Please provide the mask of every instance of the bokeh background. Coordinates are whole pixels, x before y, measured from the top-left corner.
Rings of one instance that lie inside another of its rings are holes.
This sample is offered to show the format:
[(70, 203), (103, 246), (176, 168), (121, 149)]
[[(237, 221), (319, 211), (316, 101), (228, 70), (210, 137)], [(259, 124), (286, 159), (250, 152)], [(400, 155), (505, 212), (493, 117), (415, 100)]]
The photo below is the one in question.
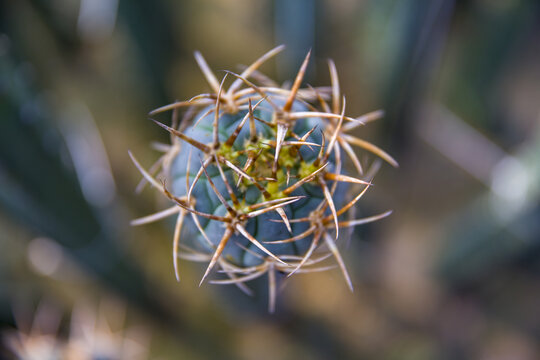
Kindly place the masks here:
[[(86, 326), (103, 337), (112, 336), (132, 345), (126, 358), (190, 359), (539, 359), (540, 347), (540, 3), (535, 0), (294, 0), (129, 0), (5, 0), (0, 3), (0, 331), (3, 342), (0, 357), (9, 357), (4, 344), (16, 327), (23, 333), (51, 334), (64, 341), (73, 336), (73, 327)], [(306, 81), (315, 86), (329, 85), (326, 59), (335, 59), (350, 116), (385, 108), (386, 117), (361, 129), (358, 135), (383, 147), (400, 162), (398, 170), (384, 164), (358, 211), (370, 214), (394, 208), (393, 216), (356, 230), (348, 249), (342, 250), (356, 289), (351, 295), (338, 271), (296, 276), (280, 295), (276, 315), (271, 315), (235, 288), (197, 287), (204, 266), (181, 261), (182, 283), (175, 282), (171, 259), (172, 224), (166, 221), (138, 228), (129, 227), (129, 221), (164, 207), (165, 203), (154, 191), (134, 192), (140, 176), (126, 154), (130, 148), (144, 165), (149, 165), (159, 156), (151, 147), (152, 141), (168, 141), (165, 133), (146, 119), (148, 111), (178, 99), (187, 99), (208, 88), (191, 54), (199, 49), (214, 70), (237, 69), (282, 42), (288, 49), (261, 69), (282, 83), (293, 76), (309, 48), (314, 55)]]

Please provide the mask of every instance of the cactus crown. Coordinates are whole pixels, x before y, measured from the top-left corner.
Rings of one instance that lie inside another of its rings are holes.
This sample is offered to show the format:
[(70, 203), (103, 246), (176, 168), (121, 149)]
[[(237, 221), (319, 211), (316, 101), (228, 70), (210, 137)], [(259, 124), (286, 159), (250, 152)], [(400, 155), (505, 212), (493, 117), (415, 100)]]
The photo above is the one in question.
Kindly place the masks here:
[[(239, 74), (227, 71), (220, 83), (200, 53), (196, 52), (195, 57), (212, 91), (181, 102), (176, 102), (152, 111), (150, 115), (172, 110), (173, 118), (171, 126), (152, 120), (171, 134), (171, 144), (158, 146), (165, 153), (147, 172), (130, 153), (131, 158), (144, 177), (139, 189), (149, 182), (174, 203), (171, 208), (133, 221), (136, 226), (176, 214), (177, 218), (173, 242), (173, 260), (175, 272), (178, 280), (178, 257), (209, 263), (201, 284), (216, 266), (228, 277), (209, 281), (218, 284), (235, 284), (247, 294), (251, 292), (244, 283), (268, 273), (270, 312), (274, 309), (276, 289), (276, 271), (290, 276), (295, 273), (319, 271), (330, 268), (322, 263), (330, 257), (334, 257), (351, 291), (352, 283), (336, 243), (340, 228), (348, 228), (380, 219), (389, 215), (390, 211), (365, 218), (353, 219), (346, 216), (371, 185), (372, 172), (364, 170), (353, 148), (357, 147), (372, 153), (396, 167), (396, 161), (381, 149), (348, 133), (354, 129), (380, 117), (383, 111), (376, 111), (354, 118), (345, 115), (345, 97), (341, 98), (337, 73), (334, 63), (329, 61), (331, 87), (301, 89), (301, 85), (310, 57), (308, 53), (290, 89), (280, 87), (257, 70), (260, 66), (284, 48), (280, 46), (268, 52)], [(342, 152), (346, 153), (355, 168), (356, 176), (345, 175), (342, 164)], [(360, 186), (358, 194), (347, 201), (347, 194), (353, 186)], [(186, 107), (182, 121), (178, 123), (178, 110)], [(227, 89), (223, 88), (227, 77), (235, 79)], [(180, 244), (181, 233), (191, 240), (186, 244)], [(152, 175), (160, 172), (162, 183)]]

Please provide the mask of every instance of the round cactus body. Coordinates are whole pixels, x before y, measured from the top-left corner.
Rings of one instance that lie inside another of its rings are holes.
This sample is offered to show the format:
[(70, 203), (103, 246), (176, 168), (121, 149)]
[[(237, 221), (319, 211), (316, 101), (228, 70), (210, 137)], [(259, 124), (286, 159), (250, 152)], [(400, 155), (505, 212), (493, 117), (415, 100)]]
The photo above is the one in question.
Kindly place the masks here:
[[(241, 211), (255, 205), (285, 197), (281, 192), (299, 181), (309, 168), (316, 168), (315, 161), (320, 150), (318, 145), (306, 145), (284, 146), (280, 153), (276, 176), (277, 181), (263, 179), (273, 177), (272, 166), (276, 147), (271, 145), (276, 136), (275, 129), (268, 125), (272, 120), (273, 109), (264, 100), (253, 112), (256, 136), (252, 137), (248, 126), (242, 126), (232, 146), (223, 145), (218, 151), (223, 157), (236, 164), (240, 168), (244, 167), (249, 157), (249, 152), (258, 156), (252, 166), (245, 171), (269, 193), (266, 194), (241, 175), (226, 167), (221, 165), (223, 173), (238, 200), (236, 205), (228, 194), (227, 187), (215, 162), (210, 163), (205, 169), (214, 186), (232, 208)], [(289, 230), (280, 215), (274, 210), (246, 220), (244, 228), (277, 257), (284, 255), (302, 256), (308, 249), (314, 235), (309, 235), (296, 241), (277, 244), (268, 243), (300, 235), (310, 227), (306, 222), (291, 223)], [(181, 147), (171, 164), (168, 176), (171, 186), (170, 192), (177, 197), (186, 196), (204, 157), (204, 153), (198, 149), (188, 145)], [(231, 236), (221, 256), (236, 266), (247, 267), (259, 265), (264, 262), (267, 255), (240, 233), (236, 233)], [(296, 201), (281, 207), (289, 220), (306, 217), (324, 201), (324, 194), (321, 188), (308, 182), (291, 192), (289, 197), (298, 197)], [(222, 222), (205, 218), (199, 220), (200, 225), (206, 234), (206, 238), (197, 228), (190, 217), (185, 224), (187, 238), (191, 238), (192, 246), (207, 252), (213, 251), (222, 238), (226, 228)], [(227, 209), (213, 189), (204, 173), (193, 186), (191, 195), (196, 201), (193, 208), (198, 211), (219, 216), (226, 216)], [(186, 135), (202, 143), (212, 143), (213, 114), (208, 114), (208, 109), (203, 109), (192, 125), (184, 131)], [(322, 136), (321, 131), (323, 124), (319, 118), (307, 117), (296, 120), (293, 133), (303, 135), (314, 129), (304, 141), (314, 144), (321, 144)], [(239, 128), (243, 119), (250, 114), (246, 109), (233, 114), (224, 114), (219, 119), (219, 139), (222, 144)], [(298, 102), (294, 102), (293, 111), (307, 111), (306, 107)], [(344, 195), (339, 197), (339, 203), (334, 195), (334, 202), (337, 207), (342, 207)], [(328, 160), (327, 170), (335, 168), (333, 156)], [(287, 136), (284, 141), (295, 141), (294, 136)], [(346, 184), (342, 184), (338, 190), (341, 196)], [(330, 210), (326, 208), (326, 215), (330, 215)], [(263, 119), (266, 123), (256, 120)]]
[[(192, 260), (209, 262), (201, 284), (216, 266), (228, 277), (209, 281), (220, 284), (235, 284), (248, 293), (245, 282), (267, 274), (269, 281), (270, 310), (273, 310), (276, 290), (276, 272), (288, 274), (317, 271), (329, 268), (325, 262), (334, 257), (351, 290), (352, 285), (336, 241), (343, 238), (343, 230), (388, 216), (390, 211), (362, 219), (351, 219), (351, 210), (371, 185), (372, 171), (364, 171), (353, 146), (375, 154), (393, 165), (397, 165), (394, 159), (377, 146), (351, 135), (347, 132), (381, 116), (382, 112), (376, 111), (357, 118), (345, 116), (345, 99), (340, 98), (337, 74), (333, 62), (329, 62), (332, 83), (330, 88), (300, 88), (309, 58), (308, 54), (291, 88), (281, 88), (256, 70), (260, 65), (284, 47), (278, 47), (264, 55), (239, 75), (228, 72), (220, 84), (200, 54), (194, 54), (214, 93), (197, 96), (188, 101), (174, 103), (153, 111), (151, 115), (173, 109), (173, 124), (169, 126), (153, 120), (171, 134), (171, 145), (162, 146), (165, 152), (158, 163), (161, 167), (161, 184), (132, 157), (145, 179), (170, 199), (174, 206), (161, 212), (133, 221), (141, 225), (176, 213), (177, 219), (173, 243), (173, 263), (178, 278), (178, 256)], [(343, 171), (346, 158), (355, 167), (354, 177)], [(177, 109), (188, 108), (180, 124), (176, 121)], [(228, 76), (234, 79), (227, 89), (223, 86)], [(257, 78), (258, 84), (252, 83), (251, 78)]]

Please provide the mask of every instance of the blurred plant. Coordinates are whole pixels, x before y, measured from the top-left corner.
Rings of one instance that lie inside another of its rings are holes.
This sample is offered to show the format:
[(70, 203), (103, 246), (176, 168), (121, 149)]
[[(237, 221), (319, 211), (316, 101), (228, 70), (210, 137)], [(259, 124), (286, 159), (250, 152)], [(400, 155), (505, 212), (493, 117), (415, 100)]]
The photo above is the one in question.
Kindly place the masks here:
[[(331, 88), (300, 88), (310, 57), (308, 53), (290, 89), (281, 87), (258, 71), (259, 66), (285, 48), (280, 45), (262, 56), (240, 74), (227, 71), (220, 83), (200, 53), (196, 52), (195, 57), (213, 92), (196, 96), (187, 101), (177, 102), (152, 111), (150, 115), (173, 110), (172, 126), (152, 120), (171, 134), (171, 144), (156, 146), (165, 153), (147, 172), (130, 153), (133, 161), (144, 177), (139, 190), (147, 181), (176, 204), (165, 210), (133, 221), (134, 225), (146, 224), (172, 215), (177, 215), (173, 244), (173, 263), (178, 280), (177, 252), (180, 247), (185, 250), (178, 255), (188, 260), (210, 262), (200, 284), (217, 265), (229, 278), (209, 281), (215, 284), (235, 284), (247, 294), (252, 294), (245, 282), (268, 273), (269, 311), (274, 311), (276, 291), (276, 272), (286, 273), (288, 277), (295, 273), (321, 271), (335, 266), (323, 266), (323, 261), (333, 255), (351, 291), (352, 283), (336, 243), (340, 228), (348, 228), (374, 221), (390, 215), (391, 211), (364, 218), (351, 220), (351, 210), (371, 185), (375, 165), (365, 172), (352, 146), (360, 147), (397, 166), (396, 161), (375, 145), (348, 134), (349, 131), (380, 117), (382, 112), (376, 111), (357, 118), (345, 116), (345, 98), (341, 99), (338, 77), (334, 63), (329, 61)], [(347, 176), (343, 170), (342, 151), (346, 153), (354, 165), (358, 177)], [(361, 184), (364, 188), (351, 200), (347, 200), (350, 184)], [(188, 108), (182, 121), (178, 124), (178, 108)], [(236, 78), (225, 91), (224, 84), (228, 75)], [(187, 244), (179, 244), (182, 231), (191, 241)], [(197, 171), (190, 170), (193, 159), (201, 164)], [(161, 183), (153, 177), (159, 171), (163, 179)], [(249, 78), (255, 79), (261, 85), (254, 85)], [(348, 213), (349, 219), (339, 220)]]
[[(148, 335), (138, 329), (133, 328), (124, 329), (124, 323), (125, 306), (108, 301), (102, 303), (97, 311), (85, 304), (79, 302), (72, 311), (68, 338), (63, 338), (59, 329), (61, 321), (61, 314), (49, 304), (42, 302), (38, 307), (30, 324), (23, 324), (22, 313), (17, 319), (17, 329), (3, 330), (3, 341), (9, 352), (18, 359), (25, 360), (38, 360), (74, 359), (81, 360), (104, 359), (118, 360), (127, 359), (145, 359), (148, 355)], [(119, 330), (115, 330), (108, 320), (113, 312), (116, 316)]]
[[(443, 250), (436, 268), (444, 280), (456, 286), (483, 281), (485, 277), (491, 277), (495, 270), (513, 263), (526, 263), (530, 260), (534, 263), (540, 250), (540, 227), (538, 222), (540, 190), (540, 166), (538, 160), (540, 149), (540, 135), (538, 127), (533, 130), (529, 138), (510, 154), (506, 152), (491, 140), (448, 110), (435, 105), (425, 117), (438, 120), (424, 121), (419, 131), (421, 136), (431, 145), (461, 168), (485, 185), (488, 191), (473, 199), (450, 219), (446, 236), (449, 240)], [(459, 145), (448, 139), (459, 139)]]
[[(118, 234), (108, 221), (119, 218), (111, 205), (111, 198), (115, 196), (114, 187), (100, 200), (106, 185), (91, 175), (106, 172), (105, 177), (113, 178), (106, 167), (95, 165), (100, 162), (98, 154), (104, 154), (96, 128), (84, 122), (84, 115), (79, 112), (69, 114), (65, 120), (62, 135), (58, 130), (57, 114), (45, 94), (34, 87), (28, 75), (31, 71), (30, 64), (18, 64), (11, 52), (7, 50), (0, 57), (0, 155), (0, 204), (1, 210), (27, 229), (58, 242), (82, 267), (99, 278), (110, 287), (144, 307), (164, 312), (152, 297), (142, 289), (125, 280), (131, 278), (143, 279), (144, 276), (117, 241)], [(100, 184), (100, 190), (94, 189), (96, 182)]]

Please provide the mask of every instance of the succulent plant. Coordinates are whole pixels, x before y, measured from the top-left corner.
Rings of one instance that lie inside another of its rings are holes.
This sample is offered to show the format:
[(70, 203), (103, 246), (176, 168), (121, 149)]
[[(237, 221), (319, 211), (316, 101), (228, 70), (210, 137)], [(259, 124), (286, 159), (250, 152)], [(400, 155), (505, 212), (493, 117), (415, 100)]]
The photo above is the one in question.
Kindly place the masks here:
[[(212, 91), (196, 96), (187, 101), (176, 102), (152, 111), (149, 116), (172, 110), (172, 126), (152, 120), (171, 134), (171, 144), (158, 146), (164, 153), (149, 171), (145, 170), (130, 152), (131, 158), (143, 176), (139, 189), (148, 182), (174, 202), (172, 207), (133, 221), (135, 226), (175, 215), (177, 219), (173, 239), (173, 260), (175, 272), (178, 280), (178, 257), (209, 263), (201, 281), (201, 285), (216, 266), (228, 278), (209, 280), (216, 284), (235, 284), (246, 293), (252, 292), (244, 283), (267, 274), (269, 287), (269, 310), (274, 311), (276, 290), (276, 272), (292, 275), (296, 273), (320, 271), (333, 267), (324, 265), (330, 257), (334, 257), (351, 291), (352, 284), (337, 244), (341, 228), (349, 228), (387, 217), (391, 211), (360, 219), (346, 218), (358, 201), (370, 187), (372, 174), (365, 172), (353, 148), (355, 146), (372, 153), (395, 166), (395, 160), (375, 145), (348, 134), (352, 130), (380, 117), (383, 111), (376, 111), (354, 118), (345, 115), (345, 98), (341, 98), (337, 72), (333, 62), (329, 61), (331, 87), (300, 88), (310, 57), (309, 52), (300, 68), (291, 88), (281, 87), (257, 70), (263, 63), (281, 51), (282, 45), (268, 52), (238, 74), (227, 71), (220, 83), (198, 51), (195, 57)], [(344, 169), (342, 152), (346, 153), (354, 166), (356, 176), (348, 175)], [(182, 121), (178, 122), (178, 110), (186, 108)], [(354, 187), (360, 188), (356, 196), (350, 196)], [(231, 85), (225, 90), (226, 78), (232, 79)], [(180, 243), (181, 236), (189, 241)]]
[[(140, 360), (148, 358), (149, 348), (149, 336), (142, 328), (124, 327), (125, 308), (123, 304), (105, 299), (96, 311), (91, 305), (81, 302), (76, 303), (71, 314), (69, 329), (61, 329), (62, 317), (61, 312), (49, 303), (42, 301), (39, 305), (34, 315), (29, 317), (28, 310), (18, 306), (19, 312), (14, 313), (17, 327), (12, 329), (0, 329), (0, 344), (5, 346), (7, 351), (5, 355), (22, 360), (74, 360), (113, 359), (118, 360), (131, 359)], [(31, 324), (23, 321), (31, 319)], [(109, 318), (113, 318), (112, 324)]]

